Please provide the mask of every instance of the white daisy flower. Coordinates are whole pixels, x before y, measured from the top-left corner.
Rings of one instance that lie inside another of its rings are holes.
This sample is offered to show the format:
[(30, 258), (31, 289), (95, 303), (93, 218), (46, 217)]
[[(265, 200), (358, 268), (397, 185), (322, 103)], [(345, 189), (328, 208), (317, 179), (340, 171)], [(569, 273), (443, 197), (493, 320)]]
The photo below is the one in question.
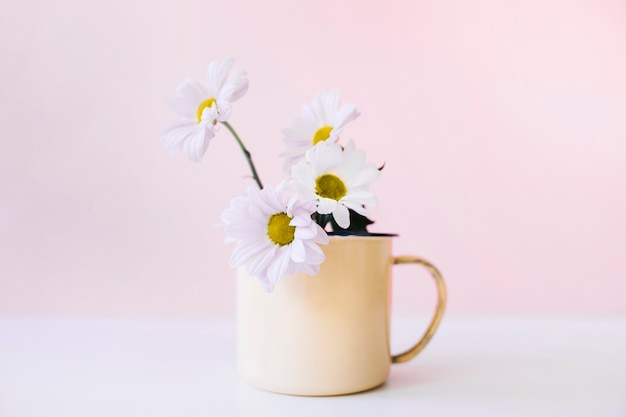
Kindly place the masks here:
[(248, 188), (246, 195), (235, 197), (231, 202), (230, 207), (222, 213), (222, 219), (227, 235), (226, 242), (238, 242), (230, 259), (231, 267), (245, 266), (247, 274), (260, 278), (264, 290), (271, 292), (283, 275), (305, 272), (310, 275), (317, 274), (320, 264), (325, 260), (325, 256), (318, 244), (328, 244), (328, 236), (322, 228), (312, 220), (311, 216), (315, 211), (315, 206), (312, 202), (300, 199), (294, 193), (287, 201), (281, 196), (282, 187), (265, 186), (262, 190), (252, 187)]
[(166, 149), (173, 154), (183, 150), (189, 159), (194, 162), (200, 162), (206, 151), (210, 141), (215, 135), (217, 122), (226, 122), (232, 113), (232, 104), (246, 93), (248, 88), (248, 82), (245, 72), (232, 69), (235, 60), (229, 58), (222, 62), (212, 62), (208, 67), (206, 77), (201, 79), (186, 79), (177, 89), (176, 96), (167, 101), (171, 108), (179, 114), (179, 119), (163, 128), (160, 133), (160, 137), (164, 140)]
[(285, 157), (284, 166), (285, 171), (289, 173), (293, 165), (303, 159), (306, 152), (313, 146), (321, 142), (336, 142), (345, 125), (358, 117), (359, 113), (355, 105), (351, 103), (340, 107), (340, 93), (336, 90), (328, 92), (319, 92), (309, 104), (305, 104), (300, 113), (292, 117), (292, 126), (283, 130), (283, 138), (286, 149), (280, 156)]
[(332, 214), (335, 221), (340, 227), (346, 229), (350, 224), (349, 208), (364, 216), (369, 216), (363, 205), (373, 206), (377, 204), (377, 199), (369, 190), (369, 185), (380, 177), (380, 172), (374, 164), (365, 163), (365, 152), (356, 149), (354, 144), (351, 140), (343, 150), (339, 144), (333, 143), (321, 143), (311, 149), (307, 152), (304, 160), (296, 164), (292, 169), (292, 184), (305, 199), (313, 201), (317, 204), (317, 214)]

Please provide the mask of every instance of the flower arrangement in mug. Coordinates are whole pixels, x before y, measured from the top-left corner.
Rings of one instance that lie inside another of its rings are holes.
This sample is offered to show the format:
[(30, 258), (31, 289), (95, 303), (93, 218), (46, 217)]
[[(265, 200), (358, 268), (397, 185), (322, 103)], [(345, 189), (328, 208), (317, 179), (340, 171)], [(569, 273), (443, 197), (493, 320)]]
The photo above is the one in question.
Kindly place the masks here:
[(230, 58), (223, 61), (210, 63), (205, 78), (184, 80), (179, 86), (175, 96), (167, 102), (179, 115), (179, 119), (163, 128), (160, 134), (169, 153), (184, 152), (191, 161), (200, 162), (221, 125), (225, 126), (239, 145), (248, 163), (256, 186), (250, 186), (245, 193), (232, 199), (228, 208), (223, 211), (221, 218), (227, 236), (225, 242), (237, 242), (229, 262), (232, 267), (244, 267), (249, 275), (258, 277), (265, 291), (271, 292), (283, 276), (300, 272), (315, 275), (326, 256), (320, 246), (328, 243), (328, 233), (357, 234), (367, 233), (367, 225), (372, 224), (365, 206), (377, 205), (377, 199), (369, 190), (370, 184), (379, 178), (381, 169), (365, 161), (365, 153), (357, 149), (352, 141), (340, 145), (339, 136), (346, 125), (358, 117), (359, 113), (353, 103), (341, 106), (339, 91), (320, 92), (293, 117), (291, 126), (283, 130), (284, 151), (281, 155), (284, 159), (284, 170), (290, 175), (277, 186), (263, 185), (250, 155), (239, 136), (229, 122), (234, 103), (246, 94), (249, 84), (245, 72), (234, 69), (234, 60)]

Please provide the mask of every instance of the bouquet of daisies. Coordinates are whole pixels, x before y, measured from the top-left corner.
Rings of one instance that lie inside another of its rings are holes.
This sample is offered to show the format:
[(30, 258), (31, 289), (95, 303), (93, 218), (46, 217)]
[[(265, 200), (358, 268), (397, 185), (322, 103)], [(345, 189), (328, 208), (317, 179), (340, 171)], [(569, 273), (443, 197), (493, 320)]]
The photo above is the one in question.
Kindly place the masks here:
[(258, 277), (264, 289), (270, 293), (283, 276), (303, 272), (314, 276), (325, 259), (321, 245), (328, 244), (328, 233), (363, 234), (372, 222), (365, 207), (377, 205), (377, 199), (369, 190), (369, 185), (380, 177), (380, 169), (365, 160), (365, 153), (357, 149), (352, 141), (341, 145), (339, 136), (347, 124), (357, 118), (359, 114), (354, 104), (341, 105), (339, 91), (320, 92), (293, 117), (291, 126), (283, 130), (284, 151), (281, 155), (284, 159), (283, 167), (288, 177), (278, 185), (263, 185), (250, 155), (236, 131), (229, 122), (235, 102), (244, 96), (248, 88), (246, 73), (233, 68), (234, 60), (228, 59), (222, 62), (212, 62), (209, 66), (205, 78), (184, 80), (168, 103), (179, 115), (179, 119), (163, 128), (160, 135), (170, 153), (184, 152), (191, 161), (200, 162), (221, 125), (226, 127), (241, 149), (247, 161), (256, 185), (251, 185), (244, 194), (233, 198), (222, 214), (222, 223), (226, 232), (226, 242), (237, 242), (229, 262), (232, 267), (244, 267), (249, 275)]

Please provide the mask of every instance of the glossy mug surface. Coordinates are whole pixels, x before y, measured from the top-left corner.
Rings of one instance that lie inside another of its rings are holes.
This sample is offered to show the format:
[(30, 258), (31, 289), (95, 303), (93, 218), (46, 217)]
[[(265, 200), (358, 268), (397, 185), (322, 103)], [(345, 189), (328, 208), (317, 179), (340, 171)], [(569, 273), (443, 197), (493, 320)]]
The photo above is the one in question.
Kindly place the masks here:
[[(403, 362), (411, 359), (427, 344), (437, 328), (445, 307), (445, 289), (442, 277), (433, 265), (422, 259), (413, 257), (393, 257), (390, 236), (331, 236), (329, 245), (323, 247), (326, 259), (316, 276), (300, 274), (283, 277), (272, 293), (265, 293), (257, 279), (247, 275), (243, 269), (238, 269), (238, 362), (240, 375), (255, 387), (286, 394), (315, 396), (347, 394), (366, 390), (382, 384), (388, 376), (392, 362)], [(390, 353), (389, 340), (390, 283), (392, 266), (399, 263), (416, 263), (428, 268), (437, 284), (439, 300), (433, 320), (420, 342), (404, 353), (394, 356)]]

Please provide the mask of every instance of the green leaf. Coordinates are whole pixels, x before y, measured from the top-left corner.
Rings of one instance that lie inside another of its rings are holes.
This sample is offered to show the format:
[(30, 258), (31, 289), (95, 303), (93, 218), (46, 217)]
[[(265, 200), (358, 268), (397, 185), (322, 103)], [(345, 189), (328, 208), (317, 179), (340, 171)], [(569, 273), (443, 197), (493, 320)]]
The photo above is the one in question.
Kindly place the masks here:
[(312, 215), (312, 219), (323, 229), (325, 229), (327, 224), (331, 221), (332, 217), (332, 214), (325, 214), (313, 213)]

